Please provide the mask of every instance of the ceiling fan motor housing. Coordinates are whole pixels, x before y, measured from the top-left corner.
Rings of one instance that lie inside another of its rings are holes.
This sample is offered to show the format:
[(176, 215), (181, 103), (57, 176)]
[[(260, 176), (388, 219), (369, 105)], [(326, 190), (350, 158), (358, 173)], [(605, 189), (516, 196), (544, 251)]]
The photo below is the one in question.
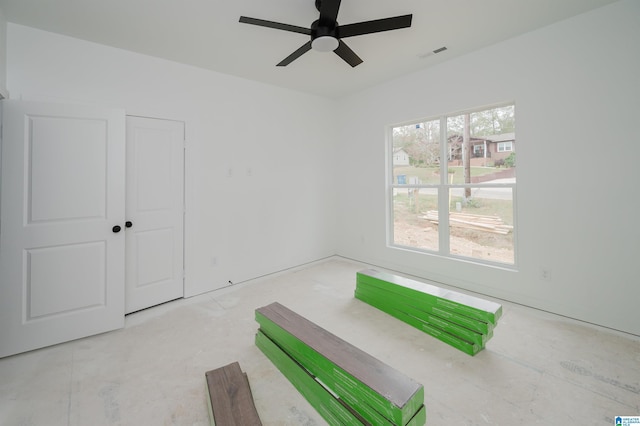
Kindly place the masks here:
[(337, 29), (338, 25), (336, 21), (333, 26), (327, 25), (320, 25), (319, 20), (317, 20), (312, 23), (311, 28), (311, 39), (313, 40), (319, 37), (328, 37), (339, 38), (337, 33), (338, 33)]

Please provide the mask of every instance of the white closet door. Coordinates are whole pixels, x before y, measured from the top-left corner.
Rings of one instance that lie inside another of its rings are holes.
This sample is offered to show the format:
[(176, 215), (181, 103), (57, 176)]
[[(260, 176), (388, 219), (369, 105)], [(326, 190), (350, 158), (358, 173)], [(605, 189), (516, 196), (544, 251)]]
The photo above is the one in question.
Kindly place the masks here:
[(126, 221), (130, 227), (126, 228), (126, 313), (132, 312), (182, 297), (184, 293), (183, 284), (184, 170), (184, 122), (127, 116), (127, 184)]
[(125, 111), (93, 107), (34, 103), (4, 100), (3, 104), (2, 173), (0, 208), (0, 357), (6, 356), (123, 327), (124, 323), (125, 187)]

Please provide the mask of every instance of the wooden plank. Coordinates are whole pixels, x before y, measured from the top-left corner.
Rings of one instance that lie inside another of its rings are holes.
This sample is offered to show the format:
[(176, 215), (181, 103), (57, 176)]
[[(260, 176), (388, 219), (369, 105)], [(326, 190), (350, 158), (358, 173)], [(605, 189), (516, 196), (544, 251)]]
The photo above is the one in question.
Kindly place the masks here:
[[(459, 212), (451, 212), (449, 215), (449, 222), (451, 226), (466, 228), (506, 235), (513, 230), (513, 226), (505, 224), (500, 217), (496, 216), (481, 215)], [(439, 222), (438, 211), (430, 210), (422, 217), (437, 225)]]
[(429, 303), (433, 303), (442, 308), (466, 316), (489, 322), (495, 325), (502, 314), (502, 306), (497, 303), (451, 290), (445, 289), (434, 285), (371, 269), (357, 271), (357, 286), (373, 285), (410, 297)]
[(390, 302), (406, 304), (422, 311), (427, 314), (431, 314), (471, 330), (488, 335), (493, 335), (494, 324), (465, 316), (452, 312), (445, 308), (438, 307), (435, 303), (429, 303), (428, 301), (420, 300), (414, 297), (409, 297), (400, 293), (396, 293), (375, 285), (375, 283), (369, 283), (365, 286), (356, 285), (356, 292), (361, 292), (371, 290), (377, 295), (384, 298)]
[(234, 362), (223, 367), (208, 371), (205, 374), (209, 399), (210, 412), (212, 424), (220, 426), (261, 426), (262, 424), (254, 404), (247, 375), (242, 372), (238, 362)]
[(428, 313), (421, 309), (417, 308), (412, 303), (405, 303), (387, 295), (372, 291), (371, 288), (361, 289), (358, 288), (355, 293), (355, 297), (360, 299), (364, 296), (370, 299), (374, 299), (378, 304), (384, 304), (391, 308), (412, 316), (424, 322), (440, 329), (461, 339), (475, 344), (483, 349), (490, 336), (487, 334), (478, 332), (464, 327), (433, 314)]
[(378, 302), (375, 298), (371, 298), (358, 294), (356, 297), (362, 301), (424, 332), (461, 351), (473, 356), (479, 352), (482, 348), (478, 345), (459, 338), (417, 318), (385, 304)]
[(309, 373), (306, 369), (299, 364), (266, 335), (258, 330), (255, 340), (256, 345), (272, 362), (299, 392), (328, 423), (333, 426), (352, 426), (366, 425), (370, 426), (371, 424), (363, 420), (319, 383)]
[[(324, 382), (333, 380), (341, 385), (341, 390), (361, 395), (361, 399), (367, 398), (367, 405), (372, 407), (394, 423), (403, 425), (407, 424), (424, 403), (424, 391), (421, 385), (393, 368), (325, 330), (303, 317), (276, 302), (256, 310), (256, 317), (266, 335), (278, 343), (286, 342), (288, 349), (294, 351), (322, 368), (311, 372)], [(308, 369), (308, 365), (302, 364)]]
[(256, 318), (260, 324), (259, 331), (277, 344), (285, 353), (299, 364), (326, 389), (340, 400), (345, 402), (348, 407), (369, 423), (378, 426), (394, 426), (397, 424), (392, 422), (381, 413), (389, 413), (388, 409), (380, 395), (376, 395), (366, 388), (357, 385), (357, 381), (318, 353), (265, 317), (257, 313)]

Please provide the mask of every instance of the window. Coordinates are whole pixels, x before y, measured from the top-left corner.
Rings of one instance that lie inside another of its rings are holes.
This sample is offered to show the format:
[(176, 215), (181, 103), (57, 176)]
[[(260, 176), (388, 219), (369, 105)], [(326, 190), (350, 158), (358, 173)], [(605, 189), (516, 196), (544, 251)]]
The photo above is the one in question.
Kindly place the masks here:
[[(471, 259), (485, 263), (515, 265), (514, 221), (515, 215), (514, 195), (516, 190), (515, 157), (515, 105), (509, 104), (458, 113), (390, 127), (389, 141), (389, 212), (390, 218), (389, 245), (449, 257)], [(399, 152), (407, 154), (402, 160), (394, 154)]]
[(507, 141), (509, 142), (499, 142), (497, 145), (497, 151), (500, 152), (509, 152), (513, 151), (513, 145), (512, 141)]

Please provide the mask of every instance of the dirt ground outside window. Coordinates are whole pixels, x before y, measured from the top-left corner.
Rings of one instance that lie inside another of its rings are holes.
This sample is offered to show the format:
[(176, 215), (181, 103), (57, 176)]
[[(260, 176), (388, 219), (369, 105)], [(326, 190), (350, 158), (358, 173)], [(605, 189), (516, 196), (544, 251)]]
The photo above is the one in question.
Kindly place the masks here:
[[(450, 245), (451, 254), (490, 261), (510, 264), (514, 264), (514, 255), (512, 235), (497, 235), (486, 232), (472, 230), (451, 228)], [(394, 224), (394, 244), (412, 248), (431, 249), (438, 246), (438, 226), (432, 224), (425, 219), (423, 224), (411, 223), (401, 220), (396, 220)]]

